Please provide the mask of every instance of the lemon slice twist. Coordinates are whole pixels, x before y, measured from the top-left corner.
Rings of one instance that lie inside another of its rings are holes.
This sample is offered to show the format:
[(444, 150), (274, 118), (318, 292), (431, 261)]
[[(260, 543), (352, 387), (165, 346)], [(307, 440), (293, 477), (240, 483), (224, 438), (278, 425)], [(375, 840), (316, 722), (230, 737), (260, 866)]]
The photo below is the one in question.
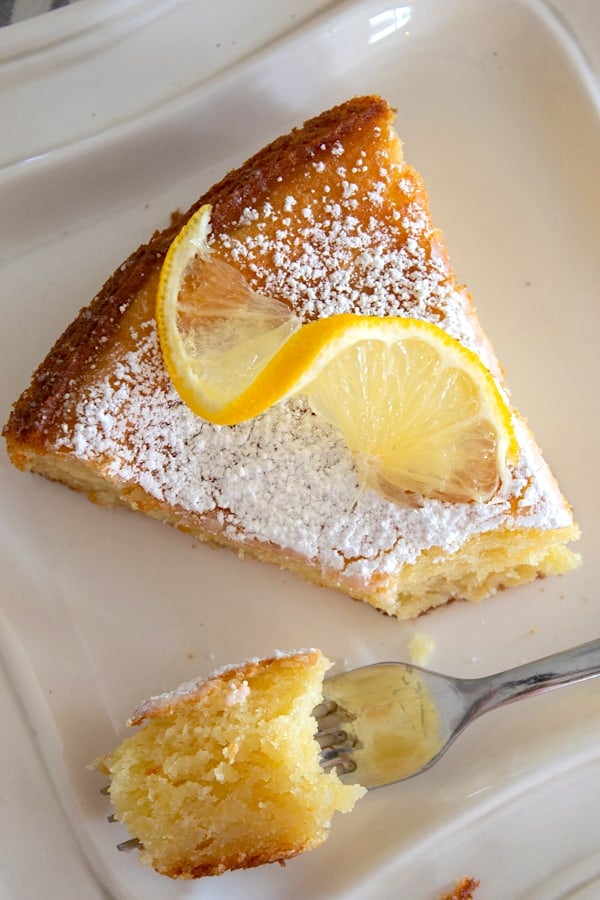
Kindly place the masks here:
[(156, 308), (157, 329), (163, 356), (175, 388), (194, 413), (217, 425), (233, 425), (257, 416), (275, 404), (298, 394), (306, 395), (313, 410), (337, 426), (356, 461), (361, 482), (400, 503), (410, 493), (454, 502), (487, 501), (497, 493), (518, 453), (510, 410), (492, 376), (476, 355), (431, 322), (401, 317), (380, 317), (343, 314), (303, 324), (285, 303), (253, 292), (239, 271), (212, 254), (206, 241), (210, 230), (210, 206), (203, 206), (184, 226), (170, 246), (160, 275)]

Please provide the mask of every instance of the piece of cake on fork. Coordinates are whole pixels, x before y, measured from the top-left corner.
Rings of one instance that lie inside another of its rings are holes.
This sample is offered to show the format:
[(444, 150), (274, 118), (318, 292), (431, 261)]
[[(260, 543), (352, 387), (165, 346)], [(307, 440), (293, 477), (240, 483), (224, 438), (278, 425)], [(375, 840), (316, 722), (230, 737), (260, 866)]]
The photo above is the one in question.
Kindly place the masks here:
[(349, 812), (366, 789), (341, 783), (335, 771), (322, 769), (313, 710), (322, 700), (322, 681), (330, 663), (318, 649), (282, 653), (229, 667), (146, 701), (137, 708), (128, 724), (139, 728), (110, 753), (96, 761), (95, 768), (111, 777), (108, 792), (118, 821), (122, 822), (134, 837), (141, 861), (167, 877), (188, 879), (283, 861), (316, 847), (326, 840), (335, 811)]
[[(401, 145), (393, 128), (394, 110), (378, 96), (350, 99), (273, 142), (225, 178), (128, 258), (58, 340), (15, 405), (4, 431), (10, 458), (17, 467), (63, 482), (103, 504), (122, 504), (176, 526), (198, 537), (295, 571), (319, 585), (332, 586), (399, 618), (410, 618), (455, 598), (478, 600), (499, 588), (574, 569), (580, 559), (567, 545), (579, 535), (571, 511), (522, 417), (511, 406), (502, 370), (467, 293), (453, 273), (441, 233), (432, 224), (423, 180), (403, 159)], [(193, 413), (177, 392), (167, 370), (157, 335), (155, 308), (160, 271), (170, 246), (191, 215), (210, 204), (210, 255), (237, 270), (255, 292), (285, 303), (303, 324), (348, 313), (371, 317), (399, 317), (428, 323), (468, 350), (489, 373), (509, 412), (514, 452), (499, 483), (482, 499), (468, 499), (443, 490), (428, 496), (407, 490), (405, 498), (361, 482), (358, 462), (337, 428), (313, 410), (301, 392), (236, 425), (214, 425)]]

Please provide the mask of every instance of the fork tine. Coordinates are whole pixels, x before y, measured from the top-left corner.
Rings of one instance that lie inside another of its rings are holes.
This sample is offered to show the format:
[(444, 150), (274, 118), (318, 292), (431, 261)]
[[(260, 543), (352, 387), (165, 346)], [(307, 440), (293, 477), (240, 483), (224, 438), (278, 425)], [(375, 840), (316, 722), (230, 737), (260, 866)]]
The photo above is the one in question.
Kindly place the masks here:
[(324, 749), (344, 742), (348, 740), (348, 736), (346, 732), (338, 729), (334, 730), (319, 730), (315, 736), (317, 741), (322, 749)]
[[(143, 849), (143, 845), (138, 838), (131, 838), (116, 845), (116, 849), (122, 852), (128, 852), (134, 849)], [(104, 796), (110, 796), (110, 785), (100, 788), (100, 794)], [(119, 823), (115, 813), (112, 813), (106, 817), (109, 823)]]
[(128, 852), (134, 849), (143, 848), (142, 844), (138, 838), (131, 838), (116, 845), (117, 849), (121, 852)]
[(338, 710), (337, 702), (330, 700), (324, 700), (314, 708), (312, 714), (318, 721)]
[(330, 757), (321, 759), (321, 765), (324, 770), (327, 771), (334, 768), (341, 770), (338, 774), (349, 774), (353, 772), (357, 769), (357, 765), (354, 760), (346, 756), (337, 753)]

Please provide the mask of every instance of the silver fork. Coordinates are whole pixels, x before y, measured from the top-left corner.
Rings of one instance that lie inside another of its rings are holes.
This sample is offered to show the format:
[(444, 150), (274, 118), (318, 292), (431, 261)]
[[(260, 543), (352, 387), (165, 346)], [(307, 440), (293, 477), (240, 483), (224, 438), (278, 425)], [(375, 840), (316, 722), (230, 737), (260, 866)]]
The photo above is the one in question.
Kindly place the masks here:
[(591, 642), (497, 674), (475, 679), (453, 678), (405, 663), (378, 663), (346, 672), (326, 679), (323, 686), (324, 701), (313, 711), (318, 723), (317, 739), (321, 747), (321, 764), (326, 769), (336, 768), (342, 780), (372, 788), (407, 779), (424, 771), (436, 763), (460, 733), (476, 718), (484, 713), (519, 699), (600, 675), (600, 638)]

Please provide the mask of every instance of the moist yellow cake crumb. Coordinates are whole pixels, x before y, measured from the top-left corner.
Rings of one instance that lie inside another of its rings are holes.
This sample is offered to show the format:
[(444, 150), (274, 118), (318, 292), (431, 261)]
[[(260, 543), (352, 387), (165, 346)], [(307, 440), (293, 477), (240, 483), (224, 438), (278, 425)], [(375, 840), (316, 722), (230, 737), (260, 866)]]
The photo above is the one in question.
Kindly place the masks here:
[(435, 648), (435, 643), (433, 639), (430, 635), (423, 633), (417, 633), (412, 636), (408, 643), (408, 649), (412, 663), (419, 666), (426, 666)]
[(325, 773), (320, 764), (320, 749), (315, 737), (317, 723), (311, 712), (322, 699), (322, 680), (331, 663), (317, 649), (246, 662), (145, 702), (135, 712), (129, 724), (142, 726), (95, 766), (110, 776), (110, 797), (117, 817), (140, 842), (139, 861), (172, 878), (194, 878), (286, 860), (325, 841), (334, 811), (349, 812), (365, 790), (357, 785), (344, 785), (333, 771)]

